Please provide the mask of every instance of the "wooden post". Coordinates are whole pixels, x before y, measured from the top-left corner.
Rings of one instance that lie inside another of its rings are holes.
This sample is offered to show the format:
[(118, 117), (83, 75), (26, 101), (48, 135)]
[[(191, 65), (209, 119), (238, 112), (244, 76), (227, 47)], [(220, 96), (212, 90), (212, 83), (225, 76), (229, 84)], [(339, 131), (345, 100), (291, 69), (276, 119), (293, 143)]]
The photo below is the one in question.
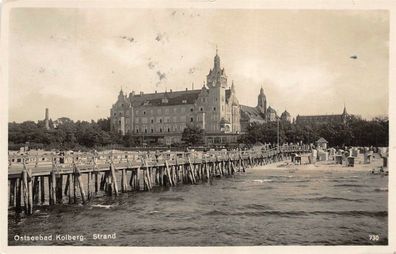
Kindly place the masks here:
[(27, 173), (25, 168), (22, 172), (22, 190), (23, 194), (24, 208), (26, 215), (28, 212), (28, 197), (27, 188), (28, 190), (27, 181)]
[(34, 176), (34, 184), (33, 188), (34, 186), (33, 194), (34, 204), (36, 204), (36, 206), (39, 202), (39, 198), (40, 198), (39, 194), (40, 186), (40, 179), (37, 175), (35, 178)]
[(25, 176), (24, 174), (25, 188), (25, 203), (25, 209), (26, 213), (30, 215), (33, 214), (33, 194), (32, 173), (31, 169), (27, 169), (25, 161), (24, 162), (24, 168)]
[(16, 181), (16, 212), (19, 213), (21, 212), (21, 197), (22, 193), (21, 186), (22, 185), (21, 178), (17, 178)]
[(70, 174), (67, 174), (66, 182), (65, 184), (64, 195), (65, 195), (69, 194), (67, 193), (70, 192)]
[(92, 197), (92, 190), (91, 183), (92, 173), (90, 172), (88, 172), (87, 179), (87, 187), (88, 199), (89, 201)]
[(122, 192), (126, 192), (127, 188), (126, 181), (126, 174), (125, 169), (120, 170), (122, 171), (121, 174), (122, 172), (121, 179), (121, 188)]
[(118, 196), (118, 187), (116, 178), (115, 169), (113, 163), (111, 163), (110, 166), (111, 175), (113, 188), (115, 192), (115, 195)]
[(74, 175), (75, 181), (77, 178), (77, 184), (79, 185), (80, 193), (83, 205), (84, 204), (86, 203), (86, 198), (85, 194), (84, 187), (82, 180), (81, 173), (75, 163), (73, 163), (74, 171)]
[(41, 196), (40, 198), (41, 200), (40, 199), (42, 206), (45, 202), (45, 178), (44, 176), (40, 176), (40, 196)]
[(174, 186), (173, 177), (171, 175), (170, 168), (169, 170), (169, 165), (167, 160), (165, 160), (165, 164), (166, 170), (168, 177), (168, 181), (169, 179), (170, 186)]
[(58, 202), (59, 203), (63, 203), (63, 194), (62, 190), (63, 186), (63, 175), (60, 174), (56, 176), (56, 199)]
[(15, 201), (15, 197), (16, 183), (16, 179), (10, 179), (10, 193), (9, 206), (12, 207), (14, 206)]
[(72, 176), (73, 180), (73, 199), (74, 203), (77, 203), (77, 178), (74, 172)]
[(139, 192), (140, 188), (140, 168), (139, 166), (136, 170), (136, 174), (135, 178), (136, 182), (136, 187), (135, 185), (136, 190), (138, 190)]
[(66, 192), (67, 190), (68, 200), (69, 204), (72, 204), (72, 194), (71, 196), (72, 190), (72, 184), (73, 184), (74, 187), (74, 182), (72, 183), (73, 176), (73, 175), (69, 173), (67, 176), (67, 178), (65, 190), (65, 194), (66, 196)]
[(51, 172), (51, 190), (52, 204), (55, 204), (56, 202), (56, 177), (55, 172), (53, 169)]
[(100, 188), (99, 183), (99, 172), (94, 172), (95, 178), (95, 192), (96, 194), (99, 190), (99, 186)]

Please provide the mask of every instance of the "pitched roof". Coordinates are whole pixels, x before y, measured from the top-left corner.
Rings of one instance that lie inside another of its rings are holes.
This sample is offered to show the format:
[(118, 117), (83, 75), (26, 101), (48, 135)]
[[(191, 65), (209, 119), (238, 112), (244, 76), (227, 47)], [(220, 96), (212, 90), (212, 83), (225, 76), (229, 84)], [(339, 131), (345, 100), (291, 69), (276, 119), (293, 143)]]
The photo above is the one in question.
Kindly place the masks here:
[(267, 109), (267, 112), (270, 113), (276, 113), (276, 112), (270, 105)]
[(326, 140), (322, 137), (320, 138), (315, 142), (320, 143), (328, 143), (328, 141)]
[(240, 105), (240, 109), (242, 114), (241, 117), (241, 118), (244, 117), (244, 116), (254, 120), (265, 121), (262, 114), (261, 113), (256, 107), (252, 107), (244, 105)]
[(159, 93), (142, 94), (138, 94), (131, 97), (131, 103), (133, 107), (146, 105), (149, 106), (161, 106), (189, 104), (194, 104), (198, 98), (199, 94), (201, 93), (201, 89), (197, 90), (178, 91)]
[(291, 116), (289, 112), (286, 110), (280, 115), (283, 116), (289, 116), (287, 117)]

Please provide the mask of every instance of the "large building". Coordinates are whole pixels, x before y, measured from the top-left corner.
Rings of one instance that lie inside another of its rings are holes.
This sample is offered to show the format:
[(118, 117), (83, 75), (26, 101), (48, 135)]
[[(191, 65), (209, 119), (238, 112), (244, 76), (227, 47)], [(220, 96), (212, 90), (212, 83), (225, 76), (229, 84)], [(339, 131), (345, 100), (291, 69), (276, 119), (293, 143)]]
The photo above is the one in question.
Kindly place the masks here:
[(263, 88), (261, 88), (259, 93), (256, 107), (241, 105), (240, 109), (241, 111), (241, 130), (242, 132), (246, 131), (247, 127), (255, 123), (261, 124), (275, 121), (279, 120), (287, 122), (291, 122), (291, 117), (289, 113), (285, 110), (280, 117), (278, 115), (275, 109), (270, 106), (267, 107), (267, 101), (265, 93)]
[(229, 88), (224, 68), (221, 68), (220, 58), (216, 50), (213, 67), (207, 76), (207, 82), (199, 90), (171, 91), (167, 92), (145, 94), (142, 92), (136, 95), (133, 91), (127, 95), (121, 90), (116, 101), (110, 110), (111, 130), (116, 131), (123, 135), (128, 134), (139, 136), (145, 142), (156, 142), (168, 144), (181, 142), (182, 133), (185, 128), (190, 125), (197, 126), (205, 130), (205, 140), (207, 144), (218, 143), (229, 143), (236, 142), (241, 129), (240, 122), (240, 106), (235, 94), (234, 82)]
[(352, 116), (347, 113), (347, 111), (345, 105), (342, 114), (322, 115), (301, 115), (303, 116), (298, 115), (296, 118), (296, 124), (304, 125), (319, 124), (340, 123), (346, 123), (346, 121)]

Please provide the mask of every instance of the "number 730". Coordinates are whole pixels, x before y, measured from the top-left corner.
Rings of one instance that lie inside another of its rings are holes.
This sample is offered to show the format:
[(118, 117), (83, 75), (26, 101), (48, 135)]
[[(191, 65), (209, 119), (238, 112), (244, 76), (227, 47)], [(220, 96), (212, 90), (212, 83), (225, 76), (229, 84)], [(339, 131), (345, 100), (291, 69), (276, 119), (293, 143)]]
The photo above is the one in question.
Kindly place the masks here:
[(379, 239), (379, 235), (371, 234), (369, 234), (369, 240), (372, 241), (378, 241)]

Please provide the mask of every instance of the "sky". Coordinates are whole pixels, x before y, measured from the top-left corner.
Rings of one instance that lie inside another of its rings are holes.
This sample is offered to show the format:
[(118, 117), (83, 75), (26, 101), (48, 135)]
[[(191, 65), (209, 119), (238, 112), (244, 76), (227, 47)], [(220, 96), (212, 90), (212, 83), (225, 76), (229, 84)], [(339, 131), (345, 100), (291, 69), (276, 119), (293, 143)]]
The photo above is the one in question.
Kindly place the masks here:
[(62, 8), (14, 8), (10, 12), (9, 53), (9, 121), (40, 120), (44, 118), (45, 108), (49, 108), (50, 118), (68, 117), (74, 120), (93, 120), (109, 117), (111, 106), (116, 100), (121, 87), (125, 93), (132, 92), (175, 91), (202, 87), (213, 61), (217, 46), (222, 65), (225, 69), (229, 85), (233, 79), (240, 104), (256, 107), (259, 90), (263, 87), (268, 103), (280, 113), (286, 109), (293, 116), (319, 114), (341, 114), (345, 103), (348, 112), (370, 119), (375, 116), (388, 114), (389, 13), (385, 11), (367, 10), (356, 11), (328, 10), (258, 10), (236, 9), (84, 9)]

